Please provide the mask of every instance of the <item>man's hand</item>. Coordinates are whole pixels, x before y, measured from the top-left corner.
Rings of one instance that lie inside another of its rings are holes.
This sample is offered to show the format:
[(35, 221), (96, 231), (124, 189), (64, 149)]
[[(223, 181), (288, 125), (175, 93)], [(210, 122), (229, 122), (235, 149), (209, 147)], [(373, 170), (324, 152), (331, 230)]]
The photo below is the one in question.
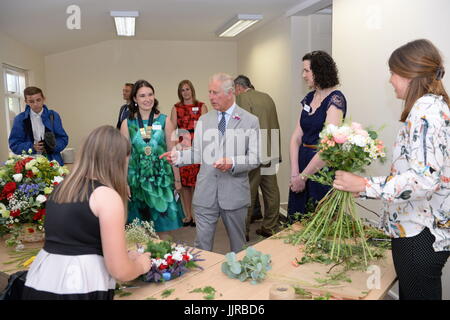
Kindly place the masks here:
[(44, 150), (44, 142), (42, 141), (39, 142), (33, 145), (33, 147), (36, 151), (37, 152), (43, 152)]
[(178, 159), (178, 152), (176, 150), (172, 150), (164, 153), (158, 158), (160, 159), (164, 158), (172, 165), (174, 165)]
[(233, 162), (231, 158), (222, 158), (213, 163), (213, 167), (224, 172), (225, 172), (231, 169), (233, 165)]

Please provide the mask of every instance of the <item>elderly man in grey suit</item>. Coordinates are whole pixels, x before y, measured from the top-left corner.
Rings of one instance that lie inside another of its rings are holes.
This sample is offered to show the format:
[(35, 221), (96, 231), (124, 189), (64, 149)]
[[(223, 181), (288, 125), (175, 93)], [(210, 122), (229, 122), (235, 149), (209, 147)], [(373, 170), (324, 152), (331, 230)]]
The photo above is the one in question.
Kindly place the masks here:
[(174, 150), (164, 153), (161, 158), (165, 157), (170, 163), (179, 166), (195, 163), (201, 164), (193, 199), (193, 204), (196, 218), (197, 232), (195, 246), (201, 249), (212, 251), (216, 227), (219, 217), (221, 217), (229, 236), (231, 251), (239, 252), (245, 243), (245, 224), (248, 208), (251, 200), (248, 172), (260, 166), (258, 152), (259, 121), (257, 117), (239, 107), (235, 102), (233, 78), (226, 74), (220, 73), (212, 76), (209, 83), (209, 98), (212, 106), (217, 112), (209, 112), (200, 117), (195, 129), (193, 144), (191, 149), (179, 151)]

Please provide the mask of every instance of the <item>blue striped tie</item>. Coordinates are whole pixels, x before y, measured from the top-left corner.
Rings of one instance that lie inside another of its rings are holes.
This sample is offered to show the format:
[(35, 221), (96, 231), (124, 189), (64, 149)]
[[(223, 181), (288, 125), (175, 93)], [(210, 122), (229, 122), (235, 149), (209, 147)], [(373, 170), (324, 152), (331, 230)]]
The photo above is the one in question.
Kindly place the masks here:
[(224, 135), (226, 127), (226, 125), (225, 116), (226, 112), (222, 112), (222, 117), (218, 125), (218, 128), (222, 135)]

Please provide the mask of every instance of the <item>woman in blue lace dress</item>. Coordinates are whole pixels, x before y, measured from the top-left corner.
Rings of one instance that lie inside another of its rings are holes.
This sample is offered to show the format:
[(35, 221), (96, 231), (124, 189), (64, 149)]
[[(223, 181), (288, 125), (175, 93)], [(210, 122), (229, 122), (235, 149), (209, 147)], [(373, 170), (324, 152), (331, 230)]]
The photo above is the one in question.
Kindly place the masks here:
[(323, 51), (314, 51), (303, 56), (303, 77), (309, 88), (314, 90), (307, 94), (301, 102), (301, 108), (299, 119), (290, 141), (290, 158), (291, 174), (288, 207), (288, 217), (291, 222), (297, 219), (309, 209), (308, 202), (315, 206), (325, 195), (329, 191), (330, 187), (310, 180), (303, 175), (311, 175), (323, 168), (325, 164), (320, 158), (316, 150), (320, 133), (325, 123), (340, 125), (346, 113), (346, 99), (342, 92), (336, 89), (339, 83), (337, 67), (331, 56)]

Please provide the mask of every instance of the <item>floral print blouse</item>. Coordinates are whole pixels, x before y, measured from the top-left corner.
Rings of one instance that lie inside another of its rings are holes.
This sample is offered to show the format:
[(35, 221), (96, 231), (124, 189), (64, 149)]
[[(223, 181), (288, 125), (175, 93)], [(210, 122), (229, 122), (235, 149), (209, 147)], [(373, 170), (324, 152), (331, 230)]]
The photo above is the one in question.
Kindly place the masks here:
[(450, 159), (449, 155), (450, 141), (450, 113), (447, 105), (441, 96), (426, 94), (416, 101), (398, 135), (394, 147), (390, 176), (372, 177), (368, 178), (366, 189), (361, 195), (371, 199), (382, 198), (384, 206), (381, 226), (392, 238), (411, 237), (419, 234), (426, 226), (436, 238), (433, 247), (435, 251), (450, 251)]

